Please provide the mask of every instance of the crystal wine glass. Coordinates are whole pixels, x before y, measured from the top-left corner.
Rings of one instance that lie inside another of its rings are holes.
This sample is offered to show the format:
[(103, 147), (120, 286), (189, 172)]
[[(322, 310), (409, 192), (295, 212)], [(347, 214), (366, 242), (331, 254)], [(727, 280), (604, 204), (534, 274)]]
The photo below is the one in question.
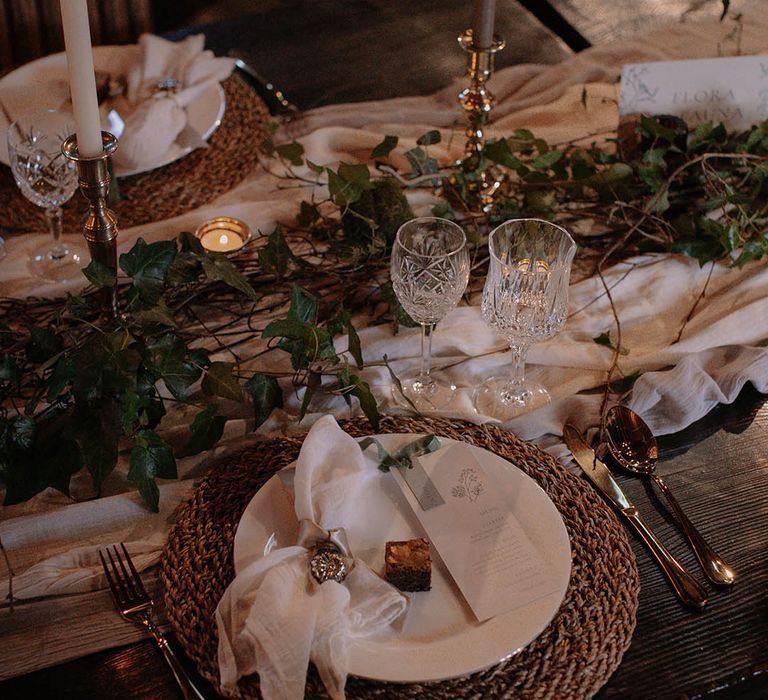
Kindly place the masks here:
[(508, 220), (489, 235), (490, 265), (483, 292), (481, 311), (485, 322), (506, 339), (512, 351), (511, 373), (489, 378), (475, 391), (475, 407), (479, 413), (502, 420), (507, 420), (551, 402), (546, 388), (525, 377), (525, 358), (530, 345), (554, 336), (564, 324), (567, 315), (569, 276), (576, 245), (566, 230), (557, 225), (537, 219)]
[(404, 397), (397, 391), (393, 392), (396, 401), (405, 406), (413, 405), (420, 410), (434, 410), (446, 406), (453, 398), (456, 388), (454, 384), (441, 382), (430, 370), (432, 334), (436, 325), (459, 301), (466, 288), (469, 272), (469, 256), (464, 232), (456, 223), (440, 218), (423, 217), (408, 221), (398, 230), (391, 257), (391, 273), (393, 288), (398, 299), (405, 310), (422, 328), (422, 356), (420, 372), (401, 381)]
[(62, 241), (62, 205), (72, 197), (78, 185), (78, 179), (75, 163), (66, 158), (61, 151), (62, 142), (76, 130), (72, 115), (62, 111), (49, 110), (24, 115), (10, 125), (8, 132), (8, 146), (11, 168), (14, 178), (24, 197), (44, 209), (54, 244), (48, 243), (32, 254), (30, 261), (30, 270), (37, 276), (44, 279), (61, 281), (75, 278), (81, 274), (83, 252), (81, 248)]

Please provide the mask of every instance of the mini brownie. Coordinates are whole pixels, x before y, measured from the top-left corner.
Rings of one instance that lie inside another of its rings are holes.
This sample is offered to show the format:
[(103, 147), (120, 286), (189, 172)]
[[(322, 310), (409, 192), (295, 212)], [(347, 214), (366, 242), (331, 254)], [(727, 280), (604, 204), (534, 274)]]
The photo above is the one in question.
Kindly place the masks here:
[(428, 591), (431, 587), (431, 568), (430, 545), (429, 540), (422, 538), (405, 541), (391, 541), (386, 543), (385, 562), (385, 579), (400, 590), (413, 592), (418, 591)]

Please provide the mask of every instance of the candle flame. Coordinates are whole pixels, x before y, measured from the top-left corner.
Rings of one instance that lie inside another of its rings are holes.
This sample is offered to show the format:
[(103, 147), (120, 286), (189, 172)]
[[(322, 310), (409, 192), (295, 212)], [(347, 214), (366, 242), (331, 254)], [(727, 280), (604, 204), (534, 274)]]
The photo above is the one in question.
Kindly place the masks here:
[(223, 246), (227, 245), (229, 241), (227, 234), (222, 234), (219, 239), (219, 243)]

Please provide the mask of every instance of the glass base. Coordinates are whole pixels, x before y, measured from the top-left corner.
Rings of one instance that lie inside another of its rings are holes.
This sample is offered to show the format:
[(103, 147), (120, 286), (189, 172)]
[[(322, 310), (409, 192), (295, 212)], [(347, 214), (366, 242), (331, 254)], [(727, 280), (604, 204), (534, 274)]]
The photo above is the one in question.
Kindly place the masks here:
[(67, 281), (83, 277), (82, 268), (86, 266), (85, 253), (80, 247), (71, 245), (61, 245), (56, 248), (47, 250), (31, 257), (29, 263), (29, 269), (32, 274), (42, 279), (53, 281)]
[(489, 378), (478, 387), (474, 395), (474, 401), (475, 407), (479, 414), (506, 421), (551, 403), (551, 398), (546, 389), (536, 382), (526, 379), (521, 383), (512, 384), (509, 375), (502, 375)]
[(415, 408), (421, 412), (440, 410), (448, 406), (454, 398), (456, 393), (456, 385), (444, 378), (431, 374), (427, 376), (419, 376), (411, 377), (401, 380), (403, 391), (402, 395), (396, 386), (392, 386), (392, 395), (397, 404), (406, 408)]

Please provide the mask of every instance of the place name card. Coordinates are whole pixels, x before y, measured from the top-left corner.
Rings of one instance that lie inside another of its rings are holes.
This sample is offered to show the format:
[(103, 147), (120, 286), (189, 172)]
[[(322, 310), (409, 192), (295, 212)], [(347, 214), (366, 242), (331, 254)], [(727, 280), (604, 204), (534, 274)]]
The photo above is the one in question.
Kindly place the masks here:
[(619, 106), (620, 115), (643, 113), (652, 115), (669, 114), (679, 116), (691, 127), (706, 122), (723, 122), (730, 130), (743, 130), (768, 119), (768, 55), (627, 64), (622, 67)]
[(513, 609), (526, 605), (558, 589), (550, 567), (538, 553), (508, 505), (500, 497), (498, 488), (467, 445), (452, 444), (429, 455), (419, 457), (417, 469), (431, 482), (430, 490), (439, 494), (439, 504), (433, 498), (426, 509), (421, 506), (398, 468), (391, 471), (430, 540), (478, 621), (482, 621)]

